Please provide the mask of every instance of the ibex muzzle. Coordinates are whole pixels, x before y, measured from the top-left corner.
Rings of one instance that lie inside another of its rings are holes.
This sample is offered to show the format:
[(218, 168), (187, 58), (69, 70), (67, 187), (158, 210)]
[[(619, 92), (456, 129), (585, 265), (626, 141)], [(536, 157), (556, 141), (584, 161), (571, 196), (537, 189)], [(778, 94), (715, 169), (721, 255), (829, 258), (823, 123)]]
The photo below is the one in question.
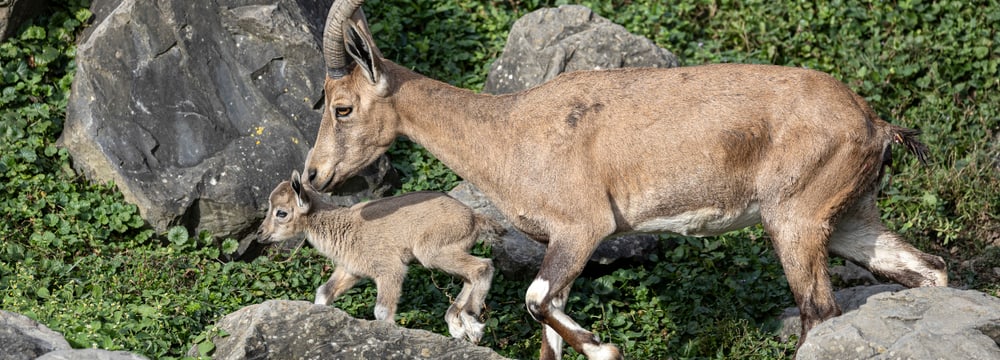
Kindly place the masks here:
[[(945, 263), (938, 257), (924, 254), (884, 227), (874, 201), (890, 145), (897, 141), (922, 158), (927, 148), (916, 140), (916, 131), (894, 126), (880, 119), (861, 97), (827, 74), (801, 68), (732, 64), (662, 69), (626, 69), (567, 73), (541, 85), (518, 93), (496, 96), (477, 94), (420, 75), (380, 57), (363, 20), (335, 16), (328, 19), (328, 29), (342, 29), (341, 34), (324, 39), (343, 51), (342, 70), (329, 72), (326, 81), (326, 108), (315, 146), (305, 166), (314, 185), (326, 191), (386, 151), (396, 136), (405, 136), (422, 145), (464, 179), (479, 187), (518, 229), (548, 246), (541, 269), (526, 294), (527, 309), (544, 327), (541, 359), (560, 358), (563, 340), (590, 359), (622, 358), (620, 351), (577, 324), (563, 310), (571, 285), (598, 244), (610, 234), (627, 231), (669, 232), (694, 236), (715, 235), (761, 222), (771, 238), (804, 321), (800, 344), (814, 325), (839, 313), (826, 269), (829, 251), (907, 286), (947, 285)], [(354, 14), (359, 4), (337, 1), (330, 14)]]

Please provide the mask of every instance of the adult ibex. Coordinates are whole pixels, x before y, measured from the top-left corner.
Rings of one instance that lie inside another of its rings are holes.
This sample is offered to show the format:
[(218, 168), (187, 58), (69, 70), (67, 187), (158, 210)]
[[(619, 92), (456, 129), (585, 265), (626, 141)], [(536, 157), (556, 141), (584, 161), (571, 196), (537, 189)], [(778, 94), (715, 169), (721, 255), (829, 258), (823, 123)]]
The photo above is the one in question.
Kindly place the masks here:
[(544, 326), (541, 359), (560, 358), (563, 339), (590, 359), (622, 358), (619, 349), (578, 325), (563, 311), (570, 287), (601, 240), (620, 231), (665, 232), (696, 236), (714, 235), (760, 223), (770, 235), (800, 312), (803, 325), (799, 345), (813, 326), (839, 314), (827, 272), (828, 251), (865, 266), (872, 271), (907, 286), (947, 285), (947, 275), (942, 258), (920, 252), (882, 225), (875, 199), (892, 142), (900, 143), (924, 160), (926, 147), (914, 138), (919, 132), (889, 124), (878, 117), (862, 98), (825, 73), (792, 67), (729, 64), (665, 69), (624, 69), (567, 73), (539, 86), (521, 92), (499, 96), (478, 94), (422, 76), (382, 58), (372, 39), (358, 0), (336, 0), (329, 13), (323, 41), (326, 61), (325, 106), (317, 140), (306, 162), (307, 177), (318, 189), (329, 190), (381, 155), (401, 134), (422, 145), (458, 175), (480, 188), (518, 229), (548, 246), (540, 271), (526, 293), (526, 309)]
[(374, 279), (378, 291), (374, 313), (377, 320), (393, 321), (408, 265), (415, 260), (428, 268), (439, 269), (463, 279), (464, 286), (445, 316), (451, 336), (477, 343), (482, 337), (484, 325), (479, 317), (494, 274), (491, 260), (476, 257), (468, 253), (481, 235), (498, 234), (504, 230), (497, 223), (474, 212), (459, 201), (439, 192), (413, 192), (398, 196), (371, 201), (348, 207), (340, 207), (301, 181), (296, 170), (290, 180), (281, 182), (270, 194), (268, 212), (258, 231), (258, 237), (262, 243), (279, 242), (305, 235), (307, 241), (337, 265), (329, 280), (316, 291), (315, 304), (328, 305), (363, 278)]

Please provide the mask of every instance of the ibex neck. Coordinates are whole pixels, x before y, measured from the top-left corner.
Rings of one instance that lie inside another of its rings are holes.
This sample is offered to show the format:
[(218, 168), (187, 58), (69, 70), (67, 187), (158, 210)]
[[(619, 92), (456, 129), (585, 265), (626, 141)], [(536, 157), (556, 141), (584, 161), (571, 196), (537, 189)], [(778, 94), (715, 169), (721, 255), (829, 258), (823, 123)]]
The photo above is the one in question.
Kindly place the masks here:
[(504, 109), (509, 109), (516, 98), (510, 95), (500, 96), (477, 94), (470, 90), (458, 88), (436, 80), (414, 74), (400, 85), (396, 97), (396, 106), (400, 116), (400, 133), (426, 148), (459, 176), (479, 186), (488, 186), (493, 177), (480, 172), (494, 168), (509, 160), (505, 154), (512, 141), (517, 141), (516, 129), (509, 124)]
[(340, 261), (341, 255), (344, 247), (349, 245), (352, 240), (348, 233), (351, 229), (352, 223), (347, 209), (335, 205), (324, 203), (320, 203), (321, 207), (313, 210), (310, 214), (304, 215), (309, 218), (305, 220), (308, 225), (305, 228), (306, 240), (318, 251), (331, 258), (336, 262)]

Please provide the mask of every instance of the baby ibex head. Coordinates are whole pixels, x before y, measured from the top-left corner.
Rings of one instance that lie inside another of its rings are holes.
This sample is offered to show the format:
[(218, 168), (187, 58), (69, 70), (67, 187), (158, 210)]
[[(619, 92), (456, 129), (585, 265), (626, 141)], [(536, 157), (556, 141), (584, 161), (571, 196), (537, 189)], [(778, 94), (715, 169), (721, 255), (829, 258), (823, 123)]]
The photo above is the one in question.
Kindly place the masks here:
[(292, 173), (291, 179), (280, 183), (270, 194), (268, 211), (264, 220), (258, 230), (258, 241), (262, 243), (270, 243), (283, 241), (298, 237), (304, 233), (307, 225), (304, 218), (310, 212), (311, 206), (310, 198), (313, 193), (311, 188), (304, 188), (297, 170)]

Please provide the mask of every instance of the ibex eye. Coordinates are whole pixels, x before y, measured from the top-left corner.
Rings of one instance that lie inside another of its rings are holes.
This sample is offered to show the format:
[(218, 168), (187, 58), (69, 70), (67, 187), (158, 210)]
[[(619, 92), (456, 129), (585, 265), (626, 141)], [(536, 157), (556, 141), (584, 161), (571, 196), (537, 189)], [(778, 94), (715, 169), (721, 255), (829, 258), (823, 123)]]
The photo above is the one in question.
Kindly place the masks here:
[(353, 108), (349, 107), (336, 107), (335, 110), (335, 115), (338, 117), (345, 117), (351, 114)]
[(281, 210), (277, 210), (275, 214), (276, 217), (279, 218), (284, 218), (288, 215), (286, 211)]

